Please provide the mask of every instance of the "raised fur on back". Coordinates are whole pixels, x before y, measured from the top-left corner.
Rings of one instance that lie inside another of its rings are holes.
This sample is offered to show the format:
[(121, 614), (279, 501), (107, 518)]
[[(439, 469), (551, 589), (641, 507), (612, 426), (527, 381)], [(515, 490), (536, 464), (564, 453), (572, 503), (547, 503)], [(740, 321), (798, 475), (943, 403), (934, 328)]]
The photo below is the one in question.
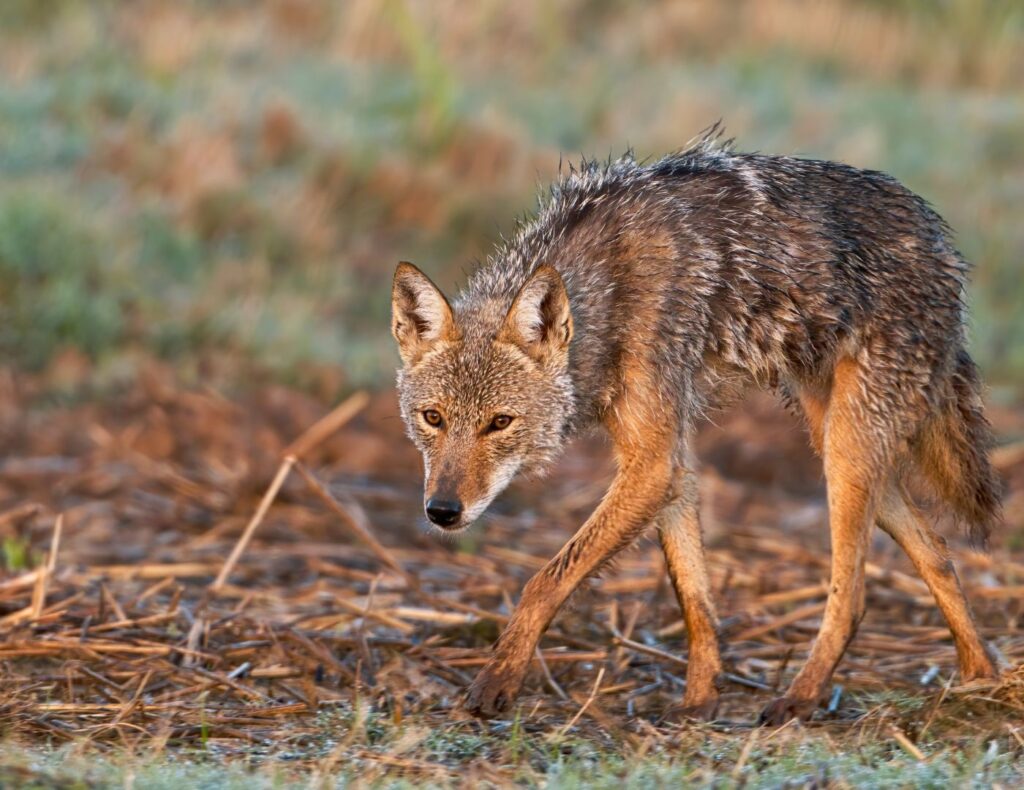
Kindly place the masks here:
[[(687, 691), (687, 710), (708, 714), (721, 664), (713, 638), (715, 620), (703, 569), (690, 438), (696, 418), (750, 385), (778, 389), (805, 414), (828, 477), (833, 540), (833, 589), (819, 641), (790, 694), (765, 714), (772, 720), (809, 714), (855, 628), (862, 610), (865, 534), (876, 517), (899, 527), (919, 517), (902, 506), (904, 470), (918, 469), (982, 543), (999, 517), (998, 483), (986, 457), (991, 438), (981, 408), (979, 379), (964, 346), (963, 297), (967, 265), (953, 245), (948, 227), (926, 202), (886, 174), (831, 162), (735, 152), (715, 128), (691, 148), (645, 164), (628, 157), (608, 162), (586, 161), (560, 176), (536, 214), (481, 265), (451, 305), (416, 268), (404, 263), (396, 273), (395, 330), (406, 363), (399, 375), (400, 402), (410, 435), (425, 454), (427, 501), (460, 505), (453, 529), (469, 524), (518, 471), (544, 468), (573, 434), (603, 425), (615, 441), (621, 471), (604, 502), (553, 562), (532, 580), (492, 662), (478, 677), (466, 704), (477, 713), (495, 713), (514, 697), (538, 637), (578, 580), (595, 571), (650, 524), (657, 524), (695, 648), (705, 654), (703, 678)], [(996, 661), (981, 641), (965, 604), (953, 611), (939, 599), (957, 638), (966, 675), (991, 675)], [(928, 569), (940, 547), (932, 540), (900, 542)], [(934, 577), (935, 595), (963, 595)], [(429, 411), (440, 416), (437, 426), (424, 422)]]

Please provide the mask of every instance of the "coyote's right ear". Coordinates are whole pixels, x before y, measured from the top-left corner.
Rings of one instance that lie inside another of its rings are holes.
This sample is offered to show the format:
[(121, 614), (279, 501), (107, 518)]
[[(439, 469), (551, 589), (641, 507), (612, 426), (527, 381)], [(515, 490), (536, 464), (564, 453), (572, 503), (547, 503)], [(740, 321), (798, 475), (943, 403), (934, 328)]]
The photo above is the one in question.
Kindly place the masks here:
[(427, 276), (411, 263), (401, 261), (396, 270), (393, 282), (392, 305), (392, 332), (398, 344), (399, 352), (404, 363), (408, 365), (417, 359), (437, 340), (450, 338), (455, 335), (454, 317), (446, 298)]

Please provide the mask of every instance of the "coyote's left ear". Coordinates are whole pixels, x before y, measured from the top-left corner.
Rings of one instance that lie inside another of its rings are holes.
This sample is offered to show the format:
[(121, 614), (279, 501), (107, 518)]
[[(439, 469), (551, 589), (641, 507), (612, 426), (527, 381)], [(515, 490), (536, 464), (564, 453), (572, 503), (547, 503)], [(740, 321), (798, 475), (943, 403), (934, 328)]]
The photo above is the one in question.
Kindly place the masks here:
[(456, 334), (453, 313), (445, 297), (429, 278), (410, 262), (400, 262), (394, 275), (392, 299), (392, 332), (398, 344), (400, 356), (406, 365), (413, 364), (435, 341), (452, 338)]
[(544, 265), (537, 268), (517, 294), (505, 319), (502, 334), (504, 339), (519, 346), (531, 356), (539, 360), (567, 350), (573, 333), (573, 323), (568, 296), (561, 275), (552, 266)]

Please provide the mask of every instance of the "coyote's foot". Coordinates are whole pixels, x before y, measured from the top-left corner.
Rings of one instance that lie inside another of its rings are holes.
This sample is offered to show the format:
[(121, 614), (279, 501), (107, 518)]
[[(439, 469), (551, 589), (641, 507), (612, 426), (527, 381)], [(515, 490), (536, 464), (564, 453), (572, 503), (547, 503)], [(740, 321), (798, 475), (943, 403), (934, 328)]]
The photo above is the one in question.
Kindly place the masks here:
[(818, 698), (806, 699), (784, 696), (775, 699), (766, 706), (762, 711), (759, 718), (761, 724), (769, 726), (779, 726), (794, 718), (801, 720), (809, 719), (818, 706)]
[(961, 683), (968, 683), (980, 680), (996, 680), (1000, 678), (1002, 669), (1006, 668), (1005, 660), (1001, 655), (988, 645), (984, 645), (984, 653), (971, 655), (961, 658), (960, 667)]
[(492, 718), (506, 711), (511, 707), (518, 695), (523, 681), (523, 674), (503, 667), (487, 665), (482, 669), (468, 689), (462, 707), (472, 715), (484, 718)]

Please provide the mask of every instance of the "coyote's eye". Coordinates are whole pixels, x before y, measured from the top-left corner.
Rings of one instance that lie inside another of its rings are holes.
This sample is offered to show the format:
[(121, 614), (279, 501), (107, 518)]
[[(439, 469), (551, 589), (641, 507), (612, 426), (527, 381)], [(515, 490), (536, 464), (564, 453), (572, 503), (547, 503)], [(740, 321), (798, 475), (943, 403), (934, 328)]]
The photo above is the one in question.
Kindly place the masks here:
[(430, 427), (440, 427), (443, 423), (443, 419), (440, 413), (433, 409), (427, 409), (421, 413), (424, 420)]
[(498, 431), (506, 429), (511, 424), (513, 417), (506, 415), (496, 415), (490, 423), (488, 430), (491, 431)]

